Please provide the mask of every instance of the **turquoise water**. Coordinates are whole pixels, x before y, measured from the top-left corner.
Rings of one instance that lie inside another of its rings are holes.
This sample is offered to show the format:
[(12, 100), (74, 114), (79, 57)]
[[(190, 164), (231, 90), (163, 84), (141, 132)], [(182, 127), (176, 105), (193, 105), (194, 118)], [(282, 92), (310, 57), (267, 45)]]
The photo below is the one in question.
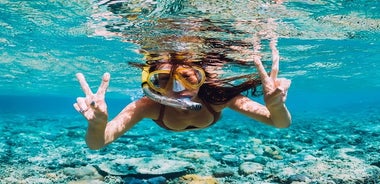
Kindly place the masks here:
[[(76, 181), (101, 181), (107, 183), (117, 183), (122, 177), (99, 176), (87, 166), (98, 165), (120, 158), (157, 157), (185, 160), (194, 163), (197, 169), (191, 172), (200, 176), (213, 176), (221, 183), (286, 183), (296, 176), (307, 176), (304, 182), (331, 183), (380, 183), (380, 97), (379, 68), (380, 52), (380, 2), (367, 0), (341, 1), (337, 0), (303, 1), (289, 1), (277, 6), (272, 3), (261, 2), (253, 10), (248, 6), (240, 6), (241, 1), (226, 1), (228, 8), (219, 3), (211, 7), (212, 1), (192, 1), (191, 7), (185, 2), (160, 1), (157, 5), (149, 5), (150, 0), (140, 4), (144, 9), (141, 22), (159, 17), (174, 19), (193, 16), (207, 18), (225, 27), (237, 20), (263, 19), (271, 16), (277, 20), (278, 47), (281, 57), (280, 76), (291, 79), (292, 83), (287, 102), (293, 117), (293, 125), (289, 128), (280, 130), (265, 126), (228, 110), (224, 111), (222, 120), (208, 129), (194, 132), (174, 133), (163, 130), (149, 120), (144, 120), (119, 140), (100, 151), (91, 151), (85, 145), (83, 137), (88, 123), (71, 107), (77, 96), (83, 96), (74, 73), (83, 72), (91, 86), (96, 89), (104, 72), (111, 72), (111, 81), (107, 96), (108, 106), (112, 118), (127, 104), (143, 95), (140, 89), (140, 71), (127, 65), (129, 61), (142, 62), (142, 56), (134, 52), (140, 45), (126, 41), (137, 35), (169, 34), (166, 28), (154, 29), (145, 23), (135, 27), (122, 23), (118, 13), (109, 14), (108, 1), (97, 2), (80, 0), (67, 2), (62, 0), (32, 1), (0, 0), (0, 130), (2, 139), (0, 143), (0, 183), (64, 183)], [(259, 163), (264, 168), (249, 175), (239, 174), (239, 164), (247, 162)], [(221, 168), (228, 168), (234, 174), (217, 178), (214, 173)], [(180, 156), (184, 153), (207, 153), (205, 157)], [(272, 155), (264, 150), (269, 147), (280, 150), (278, 155)], [(253, 155), (266, 161), (251, 160), (246, 158)], [(205, 10), (212, 13), (192, 14), (196, 10)], [(175, 178), (166, 178), (171, 182), (177, 182)], [(251, 33), (248, 29), (241, 37)], [(222, 39), (227, 36), (218, 34)], [(149, 28), (148, 32), (139, 32)], [(235, 157), (236, 161), (227, 160)], [(263, 54), (269, 53), (264, 49)], [(261, 102), (261, 98), (254, 99)]]

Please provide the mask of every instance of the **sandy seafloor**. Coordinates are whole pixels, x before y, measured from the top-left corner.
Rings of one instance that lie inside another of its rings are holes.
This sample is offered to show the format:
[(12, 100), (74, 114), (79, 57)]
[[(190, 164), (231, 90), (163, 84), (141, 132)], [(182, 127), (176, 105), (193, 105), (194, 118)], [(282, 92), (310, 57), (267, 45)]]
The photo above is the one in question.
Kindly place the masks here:
[(293, 125), (287, 129), (275, 129), (240, 116), (231, 111), (224, 111), (222, 121), (211, 127), (203, 130), (176, 133), (161, 129), (150, 120), (143, 121), (115, 142), (103, 149), (96, 151), (88, 149), (84, 141), (86, 122), (69, 106), (61, 106), (55, 111), (53, 107), (47, 107), (43, 110), (33, 109), (28, 112), (16, 113), (16, 104), (7, 111), (1, 114), (0, 123), (1, 138), (0, 143), (0, 183), (238, 183), (343, 183), (380, 183), (380, 111), (377, 103), (364, 103), (356, 106), (352, 104), (330, 108), (293, 110)]

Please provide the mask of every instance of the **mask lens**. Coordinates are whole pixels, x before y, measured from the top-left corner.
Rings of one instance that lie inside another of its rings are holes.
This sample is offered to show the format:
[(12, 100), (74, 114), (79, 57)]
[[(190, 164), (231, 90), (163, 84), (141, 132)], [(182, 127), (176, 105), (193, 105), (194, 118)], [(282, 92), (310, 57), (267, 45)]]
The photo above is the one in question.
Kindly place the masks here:
[(156, 71), (152, 73), (151, 73), (148, 78), (148, 83), (150, 87), (159, 92), (164, 92), (167, 85), (168, 85), (170, 78), (170, 71)]
[(205, 79), (205, 75), (202, 69), (200, 68), (194, 67), (190, 67), (192, 68), (184, 68), (178, 69), (177, 74), (178, 77), (182, 83), (187, 86), (193, 88), (200, 87), (198, 86), (202, 85)]
[[(147, 82), (152, 89), (161, 93), (165, 93), (168, 87), (171, 87), (168, 85), (174, 85), (173, 88), (174, 86), (176, 92), (181, 91), (186, 89), (184, 88), (190, 89), (194, 89), (200, 86), (204, 83), (205, 79), (205, 74), (203, 70), (201, 68), (197, 67), (179, 67), (174, 73), (172, 77), (171, 78), (170, 71), (171, 70), (158, 70), (153, 72), (149, 74)], [(181, 86), (181, 88), (178, 87)]]

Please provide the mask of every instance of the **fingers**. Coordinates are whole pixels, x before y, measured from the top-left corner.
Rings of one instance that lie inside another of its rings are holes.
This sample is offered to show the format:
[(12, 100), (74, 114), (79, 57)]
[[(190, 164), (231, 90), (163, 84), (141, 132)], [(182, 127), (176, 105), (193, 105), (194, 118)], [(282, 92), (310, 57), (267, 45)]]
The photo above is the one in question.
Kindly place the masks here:
[(78, 104), (76, 103), (74, 103), (73, 106), (74, 107), (76, 111), (80, 112), (81, 110)]
[(287, 96), (287, 92), (288, 88), (284, 88), (280, 86), (279, 86), (271, 92), (265, 95), (265, 102), (267, 106), (279, 105), (277, 104), (281, 103), (285, 103)]
[(89, 110), (89, 106), (86, 103), (86, 99), (82, 97), (78, 97), (77, 99), (77, 103), (76, 103), (73, 105), (75, 109), (79, 112), (83, 114), (85, 112)]
[(277, 88), (269, 94), (266, 94), (264, 97), (265, 102), (266, 106), (273, 106), (277, 105), (281, 103), (284, 103), (286, 98), (286, 93), (281, 88)]
[(286, 91), (288, 90), (291, 84), (291, 80), (284, 78), (279, 78), (276, 80), (276, 84), (275, 84), (277, 88), (281, 88), (285, 90)]
[(259, 56), (254, 56), (254, 63), (258, 72), (263, 83), (265, 82), (268, 77), (267, 73), (261, 61)]
[(285, 102), (286, 100), (287, 95), (288, 91), (289, 88), (291, 84), (291, 80), (283, 78), (281, 78), (276, 80), (276, 86), (277, 86), (274, 92), (275, 95), (281, 95), (282, 99), (282, 102)]
[(88, 84), (85, 79), (84, 75), (81, 73), (77, 73), (76, 76), (80, 84), (82, 89), (86, 96), (87, 97), (79, 97), (77, 98), (77, 102), (73, 104), (74, 108), (79, 112), (86, 116), (88, 115), (92, 113), (84, 113), (91, 109), (91, 112), (97, 112), (102, 110), (106, 108), (106, 106), (104, 103), (104, 95), (109, 85), (110, 75), (109, 73), (105, 73), (102, 80), (101, 85), (100, 85), (96, 94), (93, 94)]
[(271, 39), (270, 43), (270, 47), (272, 51), (272, 68), (270, 74), (270, 78), (273, 78), (271, 79), (276, 80), (277, 76), (278, 76), (279, 68), (279, 52), (277, 48), (276, 47), (277, 40), (275, 39)]
[[(278, 75), (279, 69), (279, 61), (280, 57), (279, 56), (279, 52), (276, 46), (277, 44), (277, 37), (275, 36), (274, 35), (270, 41), (270, 47), (272, 51), (272, 65), (270, 75), (269, 77), (274, 81), (275, 81)], [(261, 48), (260, 41), (261, 40), (257, 37), (254, 37), (253, 45), (254, 47), (254, 54), (255, 52), (254, 58), (254, 62), (257, 69), (262, 80), (263, 79), (267, 77), (268, 77), (267, 73), (264, 68), (261, 61), (261, 57), (259, 56), (259, 52)]]
[(89, 101), (89, 99), (88, 98), (78, 97), (77, 100), (77, 102), (73, 104), (74, 109), (83, 115), (86, 116), (89, 114), (84, 114), (89, 111), (90, 112), (96, 112), (100, 111), (99, 107), (96, 103), (95, 101)]
[(89, 96), (93, 94), (88, 84), (85, 79), (84, 75), (81, 73), (77, 73), (76, 76), (80, 84), (83, 91), (86, 96)]
[(85, 98), (80, 97), (78, 98), (77, 99), (77, 103), (78, 105), (81, 110), (86, 110), (88, 107), (86, 103), (86, 102)]
[(110, 75), (109, 73), (104, 73), (101, 84), (98, 89), (97, 94), (103, 96), (104, 96), (106, 92), (109, 85)]
[(280, 87), (276, 88), (276, 89), (273, 94), (275, 99), (276, 97), (279, 101), (280, 102), (284, 103), (286, 100), (287, 94), (287, 90), (286, 92), (283, 88)]
[(268, 78), (267, 72), (266, 72), (261, 60), (260, 52), (261, 46), (260, 40), (258, 36), (257, 36), (253, 38), (254, 40), (253, 39), (254, 54), (253, 59), (254, 57), (254, 63), (262, 81), (266, 80), (266, 78)]

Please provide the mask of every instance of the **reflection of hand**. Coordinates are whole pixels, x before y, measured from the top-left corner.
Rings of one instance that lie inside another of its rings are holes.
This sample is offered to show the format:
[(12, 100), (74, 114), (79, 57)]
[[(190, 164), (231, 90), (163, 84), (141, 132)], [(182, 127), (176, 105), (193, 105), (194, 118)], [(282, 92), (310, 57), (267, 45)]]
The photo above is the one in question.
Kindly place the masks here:
[(105, 101), (105, 94), (108, 87), (110, 78), (110, 74), (109, 73), (105, 73), (102, 80), (101, 84), (98, 89), (98, 90), (94, 95), (92, 92), (82, 73), (77, 73), (76, 76), (78, 80), (85, 95), (85, 97), (78, 97), (76, 103), (74, 103), (74, 108), (79, 112), (87, 119), (90, 124), (100, 123), (104, 123), (103, 124), (107, 122), (108, 116), (107, 105)]
[[(279, 53), (276, 47), (276, 43), (275, 39), (272, 39), (270, 43), (270, 47), (272, 51), (272, 68), (269, 77), (261, 61), (261, 59), (259, 55), (255, 55), (254, 58), (254, 62), (255, 64), (261, 79), (264, 93), (264, 99), (267, 107), (272, 107), (276, 105), (281, 105), (286, 102), (285, 101), (287, 96), (287, 92), (290, 86), (291, 82), (290, 80), (283, 78), (277, 78), (278, 73), (279, 69)], [(255, 52), (257, 52), (259, 48), (259, 45), (255, 45)]]

